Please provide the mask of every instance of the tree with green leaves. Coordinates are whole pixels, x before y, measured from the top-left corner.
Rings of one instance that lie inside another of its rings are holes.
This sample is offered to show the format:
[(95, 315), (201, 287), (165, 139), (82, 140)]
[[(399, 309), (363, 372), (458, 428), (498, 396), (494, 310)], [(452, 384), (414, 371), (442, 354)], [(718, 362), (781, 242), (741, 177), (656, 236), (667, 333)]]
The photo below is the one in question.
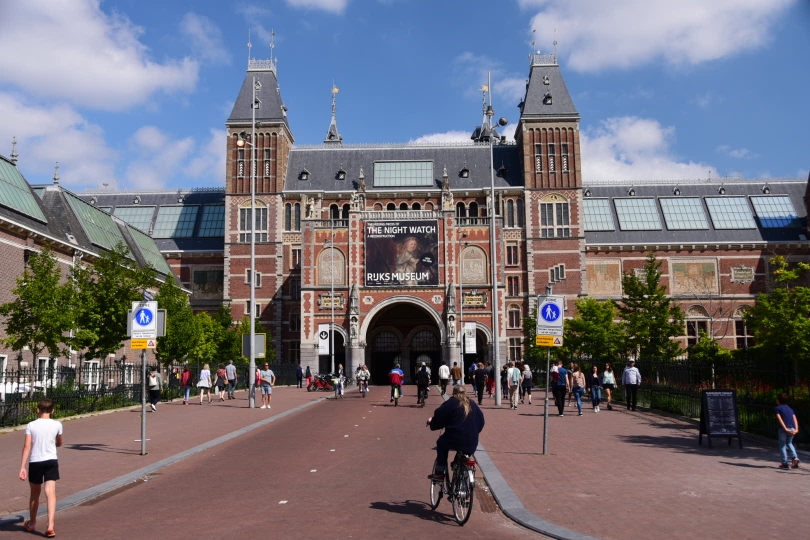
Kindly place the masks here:
[(74, 341), (74, 349), (85, 350), (85, 358), (98, 358), (117, 352), (129, 337), (127, 333), (127, 313), (131, 308), (132, 302), (142, 300), (144, 291), (156, 286), (155, 271), (150, 267), (140, 267), (136, 261), (130, 257), (129, 250), (124, 243), (120, 243), (112, 250), (104, 252), (89, 265), (78, 265), (74, 267), (73, 277), (77, 291), (76, 295), (78, 310), (76, 321), (77, 332)]
[(755, 305), (744, 313), (744, 320), (754, 339), (755, 347), (764, 351), (769, 357), (784, 359), (791, 365), (795, 384), (807, 372), (810, 355), (810, 287), (795, 285), (810, 268), (807, 263), (790, 264), (783, 256), (772, 257), (769, 264), (772, 269), (773, 285), (771, 293), (762, 293), (757, 296)]
[(616, 305), (611, 299), (602, 301), (589, 297), (585, 297), (576, 301), (576, 316), (565, 320), (563, 346), (560, 352), (564, 357), (571, 358), (588, 359), (593, 363), (602, 364), (606, 362), (615, 363), (625, 352), (625, 323), (616, 321), (618, 315)]
[(242, 349), (241, 351), (242, 343), (241, 333), (236, 330), (241, 327), (234, 323), (230, 305), (223, 304), (219, 306), (217, 313), (211, 316), (220, 328), (221, 336), (218, 347), (218, 356), (224, 360), (233, 360), (238, 364), (243, 364)]
[(56, 260), (52, 252), (47, 247), (41, 252), (32, 254), (23, 273), (16, 281), (16, 286), (12, 291), (15, 297), (13, 301), (0, 305), (0, 314), (6, 318), (6, 337), (1, 341), (13, 349), (21, 351), (25, 346), (31, 351), (34, 361), (46, 350), (52, 358), (68, 352), (66, 335), (72, 327), (74, 306), (72, 283), (64, 281)]
[(166, 335), (157, 339), (156, 355), (160, 362), (167, 366), (173, 362), (178, 362), (183, 360), (194, 346), (198, 337), (194, 315), (187, 294), (177, 285), (173, 276), (169, 276), (159, 289), (155, 299), (160, 309), (166, 310)]
[(215, 364), (224, 360), (218, 357), (218, 349), (220, 334), (218, 325), (210, 315), (206, 312), (199, 312), (192, 317), (196, 335), (196, 339), (190, 348), (188, 353), (188, 357), (195, 360), (199, 363), (204, 363)]
[(671, 360), (680, 355), (682, 350), (678, 342), (673, 339), (684, 334), (684, 317), (682, 311), (667, 294), (666, 287), (660, 283), (662, 274), (661, 265), (654, 253), (649, 253), (640, 276), (633, 273), (625, 273), (623, 277), (623, 296), (617, 308), (626, 327), (626, 339), (625, 350), (642, 359)]

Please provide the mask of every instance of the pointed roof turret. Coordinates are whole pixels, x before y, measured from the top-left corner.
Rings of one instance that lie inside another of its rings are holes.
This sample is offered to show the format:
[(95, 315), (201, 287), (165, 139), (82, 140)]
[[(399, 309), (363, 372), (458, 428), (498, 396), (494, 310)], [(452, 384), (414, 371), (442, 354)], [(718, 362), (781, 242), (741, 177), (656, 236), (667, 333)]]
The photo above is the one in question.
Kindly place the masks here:
[(530, 119), (558, 119), (579, 120), (580, 118), (565, 84), (558, 65), (556, 54), (542, 54), (538, 53), (529, 55), (531, 67), (524, 100), (520, 103), (521, 115), (521, 120)]
[(336, 96), (339, 90), (333, 82), (331, 93), (332, 93), (332, 112), (330, 125), (325, 139), (323, 144), (342, 144), (342, 137), (338, 130), (336, 120)]
[[(492, 98), (490, 90), (491, 82), (488, 76), (488, 84), (481, 87), (482, 95), (482, 104), (483, 116), (481, 125), (476, 127), (470, 138), (476, 142), (489, 142), (491, 139), (496, 141), (501, 138), (492, 122), (494, 114), (494, 110), (492, 106)], [(506, 125), (506, 118), (499, 119), (499, 125)], [(489, 103), (486, 102), (489, 97)]]
[(16, 166), (18, 159), (18, 154), (16, 150), (17, 140), (16, 142), (16, 137), (12, 137), (12, 149), (11, 153), (10, 158), (11, 163)]
[[(257, 92), (256, 115), (256, 122), (273, 124), (282, 123), (288, 126), (287, 117), (287, 111), (280, 94), (280, 89), (277, 78), (277, 60), (272, 55), (274, 44), (271, 42), (271, 59), (261, 59), (249, 58), (247, 73), (226, 124), (230, 126), (248, 125), (252, 122), (253, 81), (255, 77), (260, 88)], [(249, 43), (249, 50), (252, 45)]]

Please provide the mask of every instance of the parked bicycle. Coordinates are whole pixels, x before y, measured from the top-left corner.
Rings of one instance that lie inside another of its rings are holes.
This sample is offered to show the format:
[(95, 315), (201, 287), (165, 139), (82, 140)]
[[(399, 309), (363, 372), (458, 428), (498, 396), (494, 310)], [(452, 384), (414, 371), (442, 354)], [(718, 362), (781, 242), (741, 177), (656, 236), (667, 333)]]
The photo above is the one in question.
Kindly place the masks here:
[(317, 374), (313, 375), (312, 381), (308, 387), (307, 386), (307, 391), (325, 391), (330, 392), (334, 390), (334, 386), (332, 380), (333, 374), (329, 373), (330, 374)]
[[(430, 501), (431, 509), (435, 510), (438, 506), (443, 495), (447, 495), (448, 502), (452, 504), (454, 518), (460, 525), (464, 525), (469, 519), (472, 509), (474, 497), (476, 461), (473, 455), (468, 455), (459, 451), (452, 462), (443, 482), (431, 479), (430, 492)], [(432, 472), (436, 474), (436, 461)]]

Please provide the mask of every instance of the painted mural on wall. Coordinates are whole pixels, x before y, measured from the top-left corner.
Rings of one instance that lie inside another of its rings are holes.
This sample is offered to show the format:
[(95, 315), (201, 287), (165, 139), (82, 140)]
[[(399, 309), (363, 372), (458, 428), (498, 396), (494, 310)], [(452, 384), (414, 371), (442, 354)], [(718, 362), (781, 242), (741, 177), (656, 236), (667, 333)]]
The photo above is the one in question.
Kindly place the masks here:
[(221, 300), (223, 295), (224, 272), (221, 268), (213, 267), (196, 267), (193, 269), (192, 292), (193, 300)]
[(367, 222), (365, 226), (366, 287), (390, 287), (438, 285), (438, 222), (434, 220), (405, 220), (401, 221)]

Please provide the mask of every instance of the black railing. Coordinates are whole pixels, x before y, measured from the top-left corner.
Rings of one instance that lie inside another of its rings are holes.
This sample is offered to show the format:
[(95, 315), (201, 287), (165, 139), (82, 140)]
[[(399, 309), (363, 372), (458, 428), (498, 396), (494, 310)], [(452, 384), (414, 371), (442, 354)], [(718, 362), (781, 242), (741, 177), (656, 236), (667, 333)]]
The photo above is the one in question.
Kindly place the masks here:
[[(85, 362), (75, 367), (60, 366), (46, 369), (28, 368), (0, 371), (0, 428), (25, 424), (37, 418), (37, 403), (47, 396), (55, 401), (54, 419), (139, 404), (141, 400), (141, 363), (128, 363), (115, 360), (103, 363)], [(163, 390), (161, 396), (164, 401), (181, 397), (180, 374), (183, 368), (183, 364), (173, 364), (160, 370), (163, 380)], [(290, 364), (271, 365), (278, 386), (296, 384), (296, 365)], [(248, 367), (240, 364), (237, 369), (237, 389), (246, 389), (248, 384)], [(203, 363), (190, 362), (189, 369), (193, 375), (192, 395), (197, 396), (199, 392), (196, 386)], [(210, 368), (214, 376), (217, 368), (215, 363)], [(153, 362), (148, 368), (156, 366)]]

